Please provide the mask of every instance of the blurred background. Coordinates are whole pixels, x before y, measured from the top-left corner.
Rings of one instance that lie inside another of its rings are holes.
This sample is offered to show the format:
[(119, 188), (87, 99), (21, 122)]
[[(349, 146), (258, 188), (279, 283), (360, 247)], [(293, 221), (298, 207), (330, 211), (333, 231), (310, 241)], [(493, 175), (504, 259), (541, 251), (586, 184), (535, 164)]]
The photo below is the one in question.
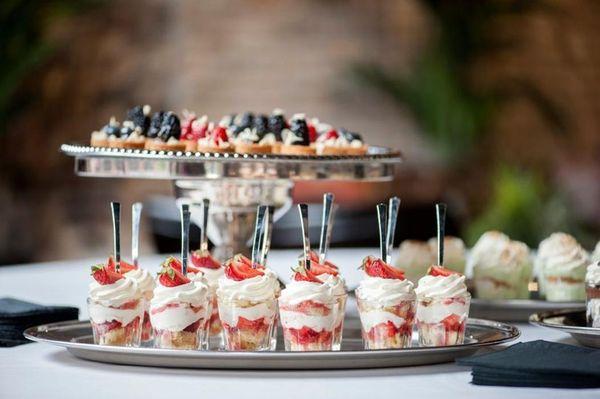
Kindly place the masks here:
[[(111, 226), (108, 201), (146, 201), (142, 253), (177, 249), (178, 229), (170, 182), (78, 178), (73, 173), (73, 161), (57, 151), (63, 142), (87, 142), (91, 131), (104, 125), (112, 114), (122, 119), (127, 108), (140, 104), (180, 112), (184, 107), (217, 120), (224, 114), (249, 110), (268, 113), (277, 106), (290, 113), (301, 112), (362, 133), (368, 142), (401, 149), (406, 159), (393, 184), (303, 183), (295, 187), (295, 200), (319, 203), (323, 192), (333, 190), (342, 206), (335, 245), (376, 245), (375, 203), (395, 193), (403, 199), (397, 241), (407, 238), (425, 239), (434, 235), (434, 201), (445, 200), (449, 206), (449, 230), (472, 244), (484, 230), (495, 228), (534, 247), (548, 234), (559, 229), (573, 234), (589, 249), (600, 235), (600, 5), (596, 0), (454, 0), (293, 0), (61, 0), (51, 1), (13, 0), (0, 3), (0, 264), (97, 256), (111, 252)], [(292, 238), (279, 244), (300, 246), (299, 232)], [(364, 219), (372, 222), (372, 228), (352, 228)], [(295, 214), (281, 220), (281, 226), (296, 223)]]

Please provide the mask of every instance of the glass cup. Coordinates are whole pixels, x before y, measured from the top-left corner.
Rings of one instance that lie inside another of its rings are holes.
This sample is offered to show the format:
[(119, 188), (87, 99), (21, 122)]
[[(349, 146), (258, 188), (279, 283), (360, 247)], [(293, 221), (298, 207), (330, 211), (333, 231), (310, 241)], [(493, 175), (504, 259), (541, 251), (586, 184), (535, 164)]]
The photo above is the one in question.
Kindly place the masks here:
[(345, 316), (345, 312), (348, 295), (344, 294), (335, 297), (338, 303), (337, 319), (335, 325), (334, 331), (333, 340), (332, 350), (337, 351), (341, 350), (341, 345), (343, 333), (343, 329)]
[(277, 311), (277, 298), (274, 297), (265, 301), (252, 301), (240, 299), (236, 299), (222, 298), (217, 295), (218, 311), (221, 322), (224, 346), (225, 349), (231, 351), (266, 351), (273, 350), (272, 341), (273, 331), (276, 327), (275, 323)]
[(140, 345), (141, 335), (141, 322), (143, 318), (143, 311), (144, 299), (139, 299), (133, 300), (123, 304), (118, 307), (112, 307), (88, 298), (87, 301), (90, 320), (92, 326), (94, 343), (99, 345), (118, 346), (136, 347)]
[(360, 288), (356, 290), (357, 302), (362, 329), (362, 336), (365, 349), (393, 349), (411, 347), (413, 326), (415, 315), (416, 297), (414, 293), (408, 293), (398, 298), (397, 302), (383, 304), (378, 301), (369, 300), (363, 297)]
[(144, 310), (141, 330), (141, 343), (150, 343), (153, 339), (153, 329), (150, 321), (149, 312), (150, 302), (153, 296), (153, 291), (149, 290), (144, 293), (144, 303), (143, 308)]
[(468, 315), (471, 295), (467, 293), (461, 296), (450, 298), (417, 298), (417, 305), (416, 320), (419, 337), (419, 342), (420, 346), (445, 346), (458, 345), (464, 342), (465, 331)]
[(587, 326), (595, 328), (600, 328), (600, 286), (587, 283), (586, 286), (586, 314)]
[(310, 300), (297, 302), (293, 300), (280, 298), (279, 303), (279, 314), (283, 330), (284, 342), (286, 351), (330, 351), (333, 349), (334, 335), (336, 324), (339, 320), (340, 304), (339, 298), (333, 297), (330, 302), (326, 303), (316, 302)]
[(208, 299), (199, 306), (193, 306), (187, 302), (173, 302), (154, 308), (150, 307), (150, 318), (153, 326), (154, 334), (154, 348), (171, 349), (204, 350), (208, 349), (208, 344), (209, 326), (211, 310), (211, 303)]

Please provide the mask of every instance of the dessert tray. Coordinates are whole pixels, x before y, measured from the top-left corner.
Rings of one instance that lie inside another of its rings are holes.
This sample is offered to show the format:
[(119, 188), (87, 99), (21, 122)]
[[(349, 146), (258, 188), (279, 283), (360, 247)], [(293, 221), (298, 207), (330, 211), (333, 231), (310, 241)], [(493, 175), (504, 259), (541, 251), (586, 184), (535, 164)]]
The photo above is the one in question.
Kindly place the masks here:
[(591, 347), (600, 348), (600, 328), (586, 327), (586, 317), (585, 310), (570, 309), (570, 310), (551, 311), (533, 314), (528, 320), (531, 324), (554, 329), (570, 334), (577, 341), (582, 345)]
[(470, 315), (474, 317), (490, 319), (506, 322), (528, 322), (532, 313), (555, 311), (561, 311), (567, 309), (585, 309), (585, 302), (552, 302), (544, 300), (532, 299), (506, 299), (488, 300), (471, 298)]
[[(375, 368), (414, 366), (452, 362), (457, 358), (470, 355), (481, 349), (511, 342), (520, 336), (520, 331), (515, 327), (498, 322), (479, 319), (469, 319), (466, 327), (465, 344), (445, 347), (418, 347), (390, 350), (364, 350), (360, 335), (359, 319), (348, 319), (345, 328), (341, 351), (315, 352), (287, 352), (282, 349), (279, 341), (275, 352), (240, 352), (172, 350), (140, 347), (134, 348), (93, 345), (91, 325), (88, 321), (73, 321), (49, 324), (27, 329), (24, 334), (30, 340), (64, 347), (76, 357), (89, 360), (107, 363), (162, 367), (227, 369), (330, 369)], [(417, 341), (413, 337), (413, 345), (418, 346)]]

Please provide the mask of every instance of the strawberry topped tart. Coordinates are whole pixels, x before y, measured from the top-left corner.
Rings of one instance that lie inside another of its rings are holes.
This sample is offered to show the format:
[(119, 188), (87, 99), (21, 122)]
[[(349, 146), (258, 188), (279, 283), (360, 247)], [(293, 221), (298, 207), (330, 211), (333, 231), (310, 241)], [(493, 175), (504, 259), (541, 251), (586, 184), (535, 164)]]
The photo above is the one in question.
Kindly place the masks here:
[(221, 125), (215, 126), (211, 123), (208, 128), (205, 136), (198, 139), (197, 144), (197, 151), (201, 152), (224, 153), (234, 152), (234, 145), (229, 141), (229, 137), (225, 126)]
[(465, 276), (441, 266), (431, 266), (427, 275), (421, 278), (415, 291), (417, 295), (417, 307), (416, 320), (419, 333), (419, 343), (423, 346), (440, 346), (457, 345), (463, 343), (471, 296), (467, 290), (465, 282)]
[[(221, 333), (222, 329), (221, 323), (219, 317), (216, 293), (218, 286), (218, 282), (224, 275), (224, 267), (208, 251), (196, 250), (191, 253), (191, 262), (194, 266), (193, 270), (196, 270), (201, 273), (206, 280), (209, 290), (212, 311), (210, 319), (210, 336), (217, 336)], [(192, 271), (188, 265), (188, 273)]]
[[(153, 333), (148, 311), (149, 309), (150, 301), (153, 296), (153, 291), (155, 287), (154, 277), (145, 269), (139, 268), (131, 264), (125, 262), (121, 260), (120, 262), (119, 273), (136, 282), (144, 300), (143, 306), (144, 310), (141, 338), (141, 342), (147, 342), (153, 339)], [(116, 271), (116, 265), (113, 258), (109, 257), (107, 265), (108, 269), (112, 271)]]
[(316, 140), (315, 147), (318, 155), (366, 155), (368, 148), (364, 143), (362, 138), (358, 133), (354, 133), (344, 129), (337, 130), (325, 124), (326, 128), (321, 128), (323, 131)]
[(403, 271), (389, 265), (379, 258), (371, 256), (364, 259), (362, 266), (365, 276), (356, 290), (357, 301), (362, 328), (362, 332), (365, 349), (382, 349), (403, 348), (411, 346), (413, 324), (415, 315), (416, 299), (413, 288), (413, 283), (406, 278)]
[(141, 321), (143, 316), (144, 304), (141, 291), (134, 280), (112, 270), (106, 265), (97, 265), (92, 267), (92, 277), (96, 280), (89, 285), (88, 310), (93, 332), (94, 343), (101, 345), (124, 346), (139, 346), (141, 335)]
[(280, 317), (283, 329), (285, 347), (286, 351), (327, 351), (332, 350), (333, 346), (334, 331), (338, 322), (339, 302), (331, 285), (323, 282), (312, 270), (312, 262), (307, 262), (311, 267), (305, 267), (302, 260), (299, 267), (294, 272), (292, 280), (281, 293), (279, 303)]
[(159, 348), (180, 349), (205, 349), (207, 344), (207, 331), (210, 312), (209, 290), (202, 278), (194, 278), (193, 280), (182, 274), (181, 269), (181, 262), (175, 258), (170, 257), (163, 263), (150, 305), (150, 318), (154, 331), (155, 336), (154, 345)]
[(261, 265), (255, 264), (245, 256), (238, 254), (224, 264), (224, 276), (218, 280), (217, 298), (219, 314), (223, 330), (225, 346), (226, 350), (243, 351), (264, 351), (273, 349), (272, 337), (277, 313), (277, 297), (279, 293), (279, 283), (275, 273)]

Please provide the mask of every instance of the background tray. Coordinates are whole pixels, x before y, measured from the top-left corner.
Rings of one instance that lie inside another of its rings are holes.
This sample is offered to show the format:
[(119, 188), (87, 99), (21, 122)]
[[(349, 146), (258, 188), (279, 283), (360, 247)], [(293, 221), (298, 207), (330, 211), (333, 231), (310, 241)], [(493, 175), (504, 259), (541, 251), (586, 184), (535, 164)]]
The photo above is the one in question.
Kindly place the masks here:
[(471, 299), (470, 314), (473, 317), (496, 320), (504, 322), (527, 322), (532, 313), (554, 310), (559, 310), (579, 308), (585, 308), (585, 302), (551, 302), (543, 300), (486, 300), (474, 298)]
[(209, 351), (184, 351), (147, 348), (131, 348), (100, 346), (91, 343), (91, 327), (88, 321), (75, 321), (52, 324), (29, 328), (24, 334), (28, 339), (65, 347), (74, 355), (81, 358), (100, 362), (146, 366), (227, 369), (331, 369), (376, 368), (433, 364), (453, 361), (457, 358), (467, 356), (484, 347), (494, 346), (515, 340), (521, 334), (517, 328), (506, 324), (485, 320), (469, 319), (466, 332), (468, 338), (466, 344), (447, 347), (425, 348), (420, 347), (395, 350), (382, 350), (366, 351), (362, 349), (358, 320), (349, 320), (345, 333), (341, 352), (286, 352), (279, 349), (273, 352), (231, 352)]
[(529, 320), (531, 324), (558, 330), (569, 334), (582, 345), (591, 347), (600, 348), (600, 328), (586, 327), (586, 321), (585, 310), (571, 309), (567, 310), (543, 312), (531, 315)]

